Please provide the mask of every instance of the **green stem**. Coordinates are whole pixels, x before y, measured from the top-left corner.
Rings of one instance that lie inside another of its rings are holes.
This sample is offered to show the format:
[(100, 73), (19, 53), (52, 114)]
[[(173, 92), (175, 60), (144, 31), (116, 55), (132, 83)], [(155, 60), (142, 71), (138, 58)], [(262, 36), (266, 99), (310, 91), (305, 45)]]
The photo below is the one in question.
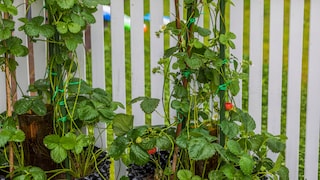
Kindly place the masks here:
[[(226, 120), (225, 113), (225, 105), (224, 107), (225, 101), (225, 90), (220, 90), (219, 94), (220, 104), (220, 123)], [(219, 1), (220, 11), (220, 15), (221, 13), (220, 20), (220, 34), (225, 34), (225, 26), (224, 22), (225, 12), (225, 0), (221, 0)], [(220, 47), (220, 59), (223, 61), (225, 58), (225, 49), (226, 51), (225, 45), (224, 45), (221, 43), (219, 43)], [(223, 64), (221, 68), (220, 83), (220, 84), (224, 84), (225, 82), (224, 78), (225, 72), (225, 65)], [(219, 130), (220, 144), (222, 146), (226, 145), (225, 144), (225, 136), (223, 132)]]

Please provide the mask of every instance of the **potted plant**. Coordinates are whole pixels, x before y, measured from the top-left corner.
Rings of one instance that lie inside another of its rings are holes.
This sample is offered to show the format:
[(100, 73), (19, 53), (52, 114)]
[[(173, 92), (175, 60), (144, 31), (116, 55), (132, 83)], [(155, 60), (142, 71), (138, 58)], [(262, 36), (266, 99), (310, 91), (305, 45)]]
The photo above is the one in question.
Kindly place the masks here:
[[(139, 167), (153, 163), (152, 167), (154, 174), (150, 176), (155, 179), (179, 179), (183, 180), (196, 179), (277, 179), (288, 179), (288, 170), (284, 164), (285, 137), (280, 135), (273, 135), (267, 132), (255, 133), (256, 124), (254, 120), (248, 113), (237, 107), (233, 97), (237, 95), (240, 89), (239, 82), (246, 79), (247, 75), (241, 71), (241, 68), (248, 68), (249, 61), (239, 62), (236, 57), (229, 55), (228, 49), (236, 47), (232, 41), (235, 37), (234, 33), (225, 31), (224, 6), (225, 1), (209, 1), (184, 0), (184, 9), (187, 15), (186, 21), (180, 20), (179, 3), (175, 0), (176, 10), (176, 18), (157, 33), (167, 33), (177, 40), (177, 44), (165, 50), (163, 59), (158, 62), (160, 66), (155, 68), (154, 72), (163, 72), (166, 83), (169, 79), (173, 86), (173, 90), (168, 99), (170, 99), (169, 106), (177, 112), (175, 117), (171, 118), (168, 111), (164, 111), (164, 125), (160, 127), (145, 126), (132, 128), (130, 120), (126, 123), (119, 124), (114, 121), (114, 125), (116, 138), (109, 149), (110, 155), (116, 159), (121, 159), (128, 165), (133, 163)], [(147, 97), (138, 97), (134, 102), (141, 101), (141, 108), (147, 113), (152, 113), (159, 104), (159, 100)], [(200, 9), (206, 9), (211, 14), (212, 30), (197, 25), (197, 19), (200, 15)], [(159, 151), (165, 150), (169, 153), (164, 168), (147, 152), (155, 148)], [(136, 177), (130, 177), (133, 168), (129, 168), (130, 172), (128, 179), (144, 179), (138, 172)], [(270, 152), (276, 153), (274, 160), (267, 156)], [(169, 66), (175, 71), (167, 72)], [(206, 42), (200, 41), (200, 35)], [(142, 168), (133, 167), (138, 171)], [(121, 129), (120, 133), (115, 129)], [(222, 24), (217, 24), (218, 20)]]
[[(50, 157), (61, 167), (47, 172), (53, 176), (50, 178), (55, 178), (57, 174), (66, 173), (67, 179), (83, 177), (95, 170), (99, 164), (108, 164), (106, 153), (104, 149), (98, 149), (94, 146), (97, 140), (93, 135), (93, 129), (98, 122), (105, 121), (110, 122), (114, 116), (114, 110), (120, 105), (111, 100), (110, 95), (103, 90), (96, 88), (92, 88), (84, 81), (76, 77), (78, 63), (76, 50), (79, 45), (83, 45), (83, 34), (87, 26), (96, 22), (93, 14), (97, 9), (97, 5), (109, 3), (108, 1), (95, 0), (91, 1), (60, 1), (44, 0), (44, 9), (47, 13), (47, 17), (40, 16), (20, 18), (19, 20), (24, 24), (18, 29), (24, 32), (34, 44), (38, 41), (46, 41), (48, 45), (47, 73), (44, 79), (40, 79), (30, 86), (29, 91), (37, 91), (37, 95), (30, 96), (26, 95), (14, 104), (16, 114), (34, 113), (41, 116), (47, 113), (47, 104), (53, 109), (52, 117), (48, 122), (54, 127), (47, 131), (51, 134), (44, 139), (44, 143), (50, 151)], [(22, 41), (10, 36), (14, 28), (14, 21), (5, 20), (1, 21), (2, 27), (1, 32), (1, 55), (5, 54), (1, 59), (1, 65), (6, 65), (6, 69), (14, 70), (17, 64), (11, 57), (11, 55), (21, 56), (27, 54), (27, 48), (21, 45)], [(22, 161), (17, 167), (15, 173), (10, 173), (22, 178), (28, 172), (36, 169), (24, 165), (24, 154), (22, 150), (20, 153)], [(18, 14), (16, 8), (12, 5), (12, 1), (4, 1), (5, 8), (0, 9), (12, 15)], [(8, 111), (8, 115), (4, 116), (5, 119), (11, 119), (12, 111)], [(26, 8), (31, 11), (31, 4), (36, 1), (29, 1)], [(45, 130), (46, 125), (37, 126), (37, 129)], [(87, 114), (77, 108), (82, 108)], [(11, 45), (10, 49), (5, 45)], [(19, 129), (17, 133), (23, 133)], [(19, 143), (24, 140), (18, 139)], [(88, 133), (84, 129), (88, 128)]]

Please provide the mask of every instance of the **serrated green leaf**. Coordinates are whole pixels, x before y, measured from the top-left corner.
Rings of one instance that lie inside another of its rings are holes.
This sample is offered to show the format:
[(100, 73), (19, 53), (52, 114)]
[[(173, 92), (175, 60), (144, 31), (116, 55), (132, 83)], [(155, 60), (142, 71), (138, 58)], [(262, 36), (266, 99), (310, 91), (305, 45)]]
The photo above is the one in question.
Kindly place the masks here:
[(47, 179), (46, 173), (40, 168), (38, 167), (32, 166), (29, 171), (31, 174), (33, 178), (33, 180), (43, 180)]
[(193, 137), (195, 138), (191, 138), (188, 144), (188, 152), (191, 159), (198, 160), (203, 160), (207, 159), (211, 157), (216, 153), (215, 148), (211, 142), (209, 142), (204, 138), (203, 137), (197, 138)]
[(129, 140), (127, 138), (123, 136), (120, 136), (116, 138), (108, 148), (108, 152), (110, 156), (117, 160), (118, 160), (125, 151), (129, 143)]
[(53, 149), (57, 147), (58, 145), (59, 147), (60, 140), (60, 136), (56, 134), (53, 134), (46, 136), (43, 141), (43, 142), (48, 149)]
[(192, 178), (193, 174), (190, 170), (183, 169), (181, 171), (180, 169), (177, 173), (177, 176), (179, 180), (190, 180)]
[(251, 147), (252, 150), (257, 150), (261, 147), (263, 142), (264, 142), (264, 137), (261, 135), (256, 135), (251, 138), (249, 140)]
[(229, 88), (230, 86), (230, 91), (233, 96), (235, 96), (239, 93), (240, 89), (239, 83), (239, 79), (233, 79), (235, 80), (231, 81), (230, 85)]
[(62, 34), (64, 34), (68, 32), (68, 27), (67, 23), (60, 21), (58, 23), (57, 21), (56, 28), (57, 26), (57, 31)]
[(180, 148), (185, 149), (187, 148), (188, 140), (188, 136), (186, 132), (184, 130), (176, 139), (176, 143)]
[(32, 104), (31, 109), (34, 113), (40, 116), (42, 116), (46, 115), (47, 111), (47, 108), (44, 102), (40, 99), (37, 99), (33, 100)]
[(221, 129), (225, 135), (226, 135), (231, 138), (236, 137), (238, 134), (240, 130), (239, 131), (239, 127), (236, 123), (227, 121), (222, 121), (220, 124)]
[(5, 29), (0, 29), (0, 40), (8, 39), (11, 35), (11, 30), (8, 28), (3, 28)]
[(189, 68), (190, 67), (192, 69), (199, 69), (202, 65), (203, 64), (201, 59), (200, 58), (196, 56), (192, 56), (191, 58), (185, 58), (185, 61)]
[(6, 9), (9, 14), (16, 16), (18, 13), (18, 11), (16, 7), (12, 5), (7, 5), (7, 9)]
[(4, 147), (7, 143), (9, 140), (11, 136), (10, 130), (9, 132), (7, 129), (2, 129), (0, 132), (0, 147)]
[(76, 144), (76, 139), (72, 137), (62, 136), (60, 139), (60, 144), (65, 150), (69, 150), (74, 149), (74, 148)]
[(56, 0), (57, 4), (63, 9), (69, 9), (73, 7), (75, 2), (75, 0)]
[(241, 112), (241, 121), (243, 125), (245, 130), (248, 132), (253, 132), (253, 131), (256, 127), (255, 121), (254, 120), (247, 112), (243, 112), (242, 114)]
[(86, 23), (92, 24), (96, 22), (96, 19), (95, 18), (91, 13), (83, 11), (82, 13), (81, 11), (81, 14), (84, 20), (88, 22)]
[(285, 144), (280, 140), (276, 138), (270, 137), (272, 138), (268, 138), (267, 143), (268, 148), (273, 152), (276, 153), (283, 152), (285, 149)]
[(52, 26), (48, 24), (45, 24), (40, 27), (40, 31), (39, 33), (45, 37), (48, 38), (52, 37), (54, 35), (55, 31), (54, 27), (52, 27)]
[(211, 33), (211, 31), (209, 29), (198, 26), (198, 29), (197, 27), (198, 31), (197, 29), (198, 32), (200, 36), (205, 37), (210, 35)]
[(87, 105), (80, 105), (78, 109), (77, 107), (77, 110), (79, 117), (80, 120), (90, 122), (95, 120), (100, 115), (98, 111), (93, 106)]
[(177, 46), (173, 46), (175, 47), (172, 47), (168, 49), (165, 50), (163, 58), (167, 58), (171, 57), (174, 53), (178, 51), (179, 48)]
[(230, 164), (226, 164), (222, 166), (221, 169), (221, 170), (225, 176), (229, 179), (234, 179), (235, 169), (236, 168), (232, 165)]
[(85, 26), (86, 25), (84, 19), (80, 16), (77, 14), (71, 14), (71, 18), (73, 22), (81, 26)]
[(16, 142), (23, 142), (25, 139), (25, 134), (22, 130), (18, 129), (15, 129), (14, 135), (13, 133), (12, 135), (9, 140), (9, 141)]
[(82, 80), (83, 79), (77, 78), (72, 78), (69, 82), (68, 88), (68, 92), (70, 93), (85, 94), (90, 94), (92, 93), (92, 89), (89, 84)]
[(50, 155), (53, 161), (57, 163), (60, 163), (64, 161), (67, 157), (67, 151), (61, 146), (56, 146), (55, 148), (50, 151)]
[(200, 176), (196, 175), (194, 176), (192, 176), (191, 180), (202, 180), (202, 178)]
[(242, 156), (241, 157), (239, 163), (240, 168), (242, 172), (246, 175), (248, 175), (252, 174), (254, 167), (254, 163), (253, 159), (248, 155), (246, 154)]
[(22, 175), (16, 176), (12, 179), (15, 180), (28, 180), (31, 178), (28, 179), (28, 176), (24, 174)]
[(208, 176), (209, 180), (220, 180), (224, 178), (225, 178), (222, 172), (218, 170), (213, 170), (209, 172)]
[(114, 117), (113, 124), (113, 129), (116, 136), (121, 136), (125, 134), (130, 130), (133, 128), (133, 117), (132, 115), (122, 114), (118, 114)]
[(78, 44), (82, 43), (82, 38), (77, 36), (72, 36), (69, 32), (68, 34), (68, 38), (65, 39), (65, 43), (67, 48), (68, 48), (68, 50), (72, 51), (76, 50), (76, 49), (78, 46)]
[(230, 139), (229, 141), (228, 139), (227, 146), (231, 153), (232, 153), (239, 156), (243, 153), (243, 151), (239, 143), (236, 141)]
[(28, 99), (24, 99), (26, 98), (22, 99), (21, 99), (17, 101), (16, 102), (14, 105), (14, 111), (19, 115), (25, 114), (27, 112), (31, 109), (33, 101), (32, 103), (32, 100)]
[(154, 110), (155, 112), (155, 110), (159, 104), (160, 100), (159, 99), (151, 98), (146, 98), (141, 102), (140, 106), (143, 111), (148, 114), (151, 114)]
[(279, 175), (280, 179), (281, 180), (289, 180), (289, 171), (287, 167), (283, 166), (281, 166), (277, 173)]
[(77, 33), (81, 31), (81, 26), (79, 24), (72, 22), (70, 23), (68, 23), (68, 30), (72, 33)]
[(156, 140), (156, 146), (160, 148), (161, 149), (171, 149), (172, 147), (171, 139), (165, 135), (161, 134), (159, 134), (159, 136)]
[(130, 149), (130, 158), (134, 163), (138, 165), (143, 165), (150, 161), (149, 155), (146, 151), (142, 149), (139, 145), (133, 144)]

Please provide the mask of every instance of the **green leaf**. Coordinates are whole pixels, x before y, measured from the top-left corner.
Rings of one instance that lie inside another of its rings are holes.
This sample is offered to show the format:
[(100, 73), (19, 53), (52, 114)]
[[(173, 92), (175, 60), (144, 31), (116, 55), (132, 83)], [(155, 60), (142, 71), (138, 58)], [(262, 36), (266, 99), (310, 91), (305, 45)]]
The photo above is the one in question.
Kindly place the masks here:
[(226, 178), (224, 177), (222, 172), (218, 170), (212, 170), (214, 171), (210, 171), (208, 175), (209, 180), (220, 180)]
[(4, 147), (7, 143), (9, 140), (11, 136), (11, 132), (7, 129), (2, 129), (0, 132), (0, 147)]
[(171, 142), (173, 140), (169, 139), (169, 137), (168, 136), (163, 134), (159, 134), (159, 136), (156, 140), (156, 146), (160, 148), (161, 149), (171, 149), (173, 145)]
[(149, 163), (150, 157), (149, 159), (149, 154), (138, 145), (134, 144), (133, 143), (130, 149), (130, 158), (135, 164), (139, 165), (143, 165), (147, 163), (148, 161)]
[(72, 51), (77, 50), (75, 49), (79, 46), (77, 45), (83, 42), (82, 37), (83, 36), (76, 36), (79, 34), (74, 34), (68, 33), (68, 37), (65, 38), (65, 42), (66, 46), (68, 49), (68, 50)]
[(112, 143), (109, 147), (108, 150), (109, 155), (115, 159), (118, 160), (125, 151), (129, 143), (129, 141), (126, 137), (122, 136), (118, 136)]
[(46, 136), (43, 141), (43, 142), (48, 149), (53, 149), (57, 147), (59, 145), (60, 141), (60, 136), (56, 134), (52, 134), (47, 136)]
[(245, 130), (247, 131), (245, 132), (253, 132), (253, 131), (256, 127), (255, 121), (254, 120), (247, 112), (243, 112), (241, 115), (241, 120), (243, 121), (241, 121), (243, 125)]
[(183, 131), (176, 139), (176, 143), (180, 148), (185, 149), (187, 148), (188, 140), (188, 136), (186, 132), (187, 131)]
[(285, 149), (285, 144), (280, 140), (276, 138), (272, 137), (270, 138), (268, 138), (267, 143), (268, 148), (273, 152), (276, 153), (283, 152)]
[(58, 23), (57, 21), (56, 28), (57, 26), (57, 31), (62, 34), (64, 34), (68, 32), (68, 27), (67, 23), (60, 21)]
[(33, 178), (33, 180), (43, 180), (47, 179), (46, 173), (41, 169), (42, 168), (32, 166), (29, 171), (31, 174)]
[(81, 26), (85, 26), (86, 24), (83, 18), (77, 14), (71, 14), (71, 18), (73, 22)]
[(22, 98), (24, 99), (21, 99), (17, 101), (16, 102), (14, 105), (14, 111), (19, 115), (25, 114), (27, 112), (31, 109), (33, 101), (32, 103), (32, 100), (31, 100), (27, 98)]
[(211, 31), (209, 29), (200, 27), (199, 25), (197, 29), (199, 34), (199, 35), (203, 37), (209, 36), (211, 33)]
[(211, 142), (209, 142), (204, 138), (203, 137), (197, 138), (193, 137), (195, 138), (191, 138), (188, 144), (188, 150), (190, 158), (196, 160), (203, 160), (207, 159), (211, 157), (216, 153), (215, 148)]
[(193, 180), (201, 180), (203, 179), (199, 176), (197, 175), (195, 176), (194, 176), (190, 179)]
[(35, 99), (32, 103), (32, 105), (31, 110), (36, 114), (40, 116), (42, 116), (46, 115), (47, 111), (47, 108), (44, 102), (40, 99)]
[(40, 27), (40, 32), (38, 32), (44, 36), (44, 37), (49, 38), (53, 36), (55, 32), (54, 26), (53, 28), (52, 26), (48, 24), (45, 24)]
[(64, 149), (69, 150), (74, 149), (74, 148), (76, 144), (76, 138), (75, 138), (68, 136), (62, 136), (60, 139), (60, 144)]
[(77, 33), (81, 31), (81, 26), (79, 24), (72, 22), (70, 23), (68, 23), (68, 28), (71, 33)]
[(243, 153), (243, 151), (239, 143), (238, 142), (231, 139), (229, 141), (228, 139), (227, 146), (231, 153), (232, 153), (239, 156)]
[(9, 141), (16, 142), (23, 142), (25, 139), (25, 134), (22, 130), (18, 129), (15, 129), (14, 134), (12, 134), (12, 135), (9, 140)]
[(277, 173), (280, 177), (280, 180), (289, 180), (289, 171), (287, 167), (283, 166), (282, 165)]
[(85, 94), (90, 94), (92, 93), (92, 89), (89, 84), (82, 80), (83, 79), (77, 78), (72, 78), (69, 82), (68, 88), (68, 92), (70, 93)]
[(57, 4), (63, 9), (69, 9), (73, 7), (75, 2), (75, 0), (56, 0)]
[(56, 146), (55, 148), (50, 151), (50, 155), (53, 161), (57, 163), (60, 163), (64, 161), (67, 157), (67, 151), (61, 146)]
[(132, 115), (122, 114), (118, 114), (114, 117), (113, 124), (113, 129), (116, 136), (121, 136), (125, 134), (130, 130), (133, 128), (133, 117)]
[[(83, 11), (82, 13), (81, 11), (81, 14), (83, 18), (83, 19), (87, 21), (87, 23), (92, 24), (96, 22), (95, 18), (91, 13)], [(90, 1), (92, 0), (88, 0)]]
[(80, 120), (90, 122), (95, 120), (100, 115), (98, 111), (92, 106), (88, 105), (84, 105), (80, 104), (78, 109), (77, 110), (79, 117)]
[(150, 114), (156, 109), (159, 104), (160, 100), (159, 99), (151, 98), (146, 98), (141, 102), (140, 106), (143, 111), (148, 114)]
[(5, 29), (0, 29), (0, 40), (8, 39), (11, 35), (11, 30), (8, 28), (3, 28)]
[(221, 170), (225, 176), (229, 179), (234, 179), (235, 169), (236, 168), (232, 165), (230, 164), (226, 164), (222, 166), (221, 169)]
[(177, 173), (177, 176), (179, 180), (190, 180), (192, 178), (193, 174), (190, 170), (183, 169), (181, 171), (180, 169)]
[(253, 159), (248, 155), (246, 154), (242, 156), (241, 157), (239, 163), (241, 171), (246, 175), (248, 175), (252, 174), (254, 167), (254, 163)]
[(171, 57), (174, 53), (178, 51), (179, 48), (177, 46), (173, 46), (175, 47), (172, 47), (168, 49), (165, 50), (163, 58), (167, 58)]
[(235, 80), (231, 81), (230, 85), (229, 88), (230, 86), (230, 91), (233, 96), (236, 96), (239, 92), (240, 91), (239, 80), (237, 79), (233, 79)]
[(259, 134), (260, 135), (256, 135), (249, 139), (250, 145), (251, 145), (251, 149), (256, 151), (260, 149), (264, 141), (264, 137), (263, 136)]
[(188, 58), (185, 58), (185, 61), (189, 68), (190, 67), (192, 69), (199, 69), (202, 65), (203, 64), (201, 59), (198, 57), (194, 55), (193, 54), (191, 58), (186, 57)]
[(231, 138), (236, 137), (238, 134), (240, 130), (239, 131), (239, 127), (236, 123), (227, 121), (225, 120), (226, 121), (222, 121), (220, 125), (221, 129), (225, 135), (229, 136)]

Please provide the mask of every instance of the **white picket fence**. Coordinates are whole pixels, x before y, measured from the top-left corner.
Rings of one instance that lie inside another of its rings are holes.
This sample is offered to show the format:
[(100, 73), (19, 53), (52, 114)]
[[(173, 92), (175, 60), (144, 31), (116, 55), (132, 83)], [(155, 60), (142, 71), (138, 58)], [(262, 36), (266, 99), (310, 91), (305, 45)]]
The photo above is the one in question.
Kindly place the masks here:
[[(320, 97), (320, 82), (316, 79), (320, 78), (320, 0), (310, 0), (310, 18), (308, 22), (304, 19), (305, 3), (301, 0), (290, 0), (289, 26), (289, 42), (284, 42), (284, 13), (285, 5), (284, 0), (270, 0), (269, 54), (268, 93), (267, 130), (275, 134), (285, 133), (288, 138), (286, 152), (286, 164), (290, 171), (290, 179), (304, 179), (313, 180), (319, 178), (318, 170), (319, 162), (319, 133), (320, 111), (319, 107)], [(114, 100), (126, 104), (126, 88), (131, 89), (131, 98), (145, 95), (145, 88), (150, 88), (152, 97), (162, 98), (162, 76), (158, 74), (150, 74), (151, 87), (145, 87), (146, 81), (145, 77), (144, 36), (147, 34), (143, 32), (144, 0), (130, 0), (131, 32), (131, 49), (125, 49), (124, 10), (124, 0), (111, 0), (111, 23), (112, 92)], [(250, 28), (250, 43), (249, 55), (253, 64), (250, 69), (249, 88), (248, 110), (257, 122), (257, 131), (261, 131), (262, 117), (262, 109), (263, 57), (265, 56), (263, 43), (264, 27), (264, 0), (255, 0), (250, 2)], [(92, 66), (92, 86), (106, 88), (106, 79), (111, 77), (105, 77), (105, 69), (107, 65), (105, 61), (104, 46), (103, 15), (102, 6), (96, 14), (97, 23), (91, 26)], [(147, 32), (150, 36), (150, 58), (151, 68), (156, 66), (158, 60), (162, 57), (164, 48), (164, 36), (156, 37), (155, 32), (159, 30), (163, 22), (164, 4), (162, 0), (150, 0), (150, 13), (151, 19), (149, 28)], [(230, 31), (237, 35), (235, 42), (237, 48), (230, 52), (240, 59), (244, 54), (243, 44), (244, 22), (245, 18), (244, 11), (244, 5), (249, 1), (239, 0), (234, 0), (235, 6), (230, 6)], [(45, 45), (37, 42), (34, 46), (35, 66), (35, 78), (41, 78), (45, 72)], [(28, 58), (18, 58), (19, 66), (17, 70), (17, 80), (23, 90), (27, 89), (29, 82), (29, 69)], [(302, 67), (303, 63), (308, 63), (307, 103), (302, 105), (301, 94)], [(288, 65), (287, 94), (282, 94), (284, 43), (288, 44)], [(305, 107), (306, 110), (305, 149), (304, 153), (300, 148), (300, 131), (301, 121), (300, 114)], [(0, 83), (1, 87), (0, 94), (0, 111), (5, 111), (5, 74), (0, 72)], [(135, 125), (145, 124), (145, 117), (138, 105), (132, 105), (132, 112), (136, 120)], [(126, 84), (126, 74), (125, 51), (131, 51), (131, 84)], [(305, 23), (309, 24), (308, 51), (308, 57), (303, 57), (303, 32)], [(79, 76), (86, 77), (84, 49), (79, 49), (79, 54), (83, 55), (81, 59)], [(281, 107), (286, 107), (286, 127), (281, 127)], [(299, 169), (299, 158), (305, 160), (300, 166), (304, 166), (303, 176), (298, 177)], [(152, 124), (162, 123), (162, 119), (155, 114), (152, 118)], [(174, 4), (171, 0), (169, 6), (171, 18), (174, 13)], [(23, 16), (26, 9), (20, 5), (19, 14)], [(39, 2), (33, 8), (42, 8), (43, 4)], [(287, 103), (281, 103), (283, 96), (287, 96)], [(241, 103), (243, 99), (239, 95), (236, 100)], [(15, 34), (25, 38), (22, 33), (17, 31)], [(16, 0), (15, 4), (20, 4), (24, 0)], [(170, 45), (175, 43), (171, 40)], [(281, 128), (286, 128), (282, 132)], [(162, 112), (161, 107), (158, 111)]]

